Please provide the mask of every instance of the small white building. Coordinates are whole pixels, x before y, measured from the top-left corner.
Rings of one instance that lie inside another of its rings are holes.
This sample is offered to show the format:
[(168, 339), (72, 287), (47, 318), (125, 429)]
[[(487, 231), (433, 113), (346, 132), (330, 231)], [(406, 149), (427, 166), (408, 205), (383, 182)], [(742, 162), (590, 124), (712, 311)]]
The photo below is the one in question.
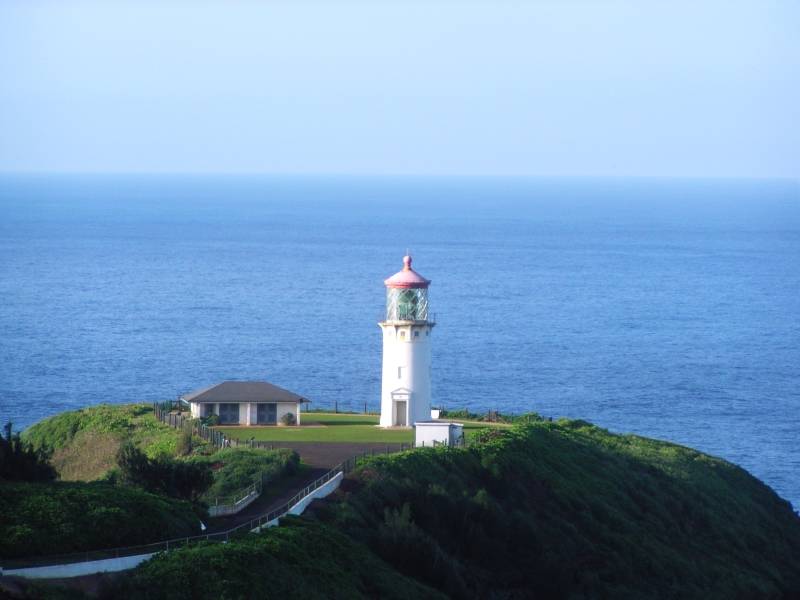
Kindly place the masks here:
[(441, 444), (451, 446), (459, 445), (463, 444), (463, 424), (445, 421), (429, 420), (431, 421), (419, 421), (415, 423), (415, 445), (418, 447), (427, 447)]
[(412, 269), (412, 256), (405, 256), (403, 260), (404, 266), (402, 270), (384, 281), (387, 290), (385, 319), (379, 323), (383, 334), (382, 385), (380, 427), (411, 427), (414, 422), (431, 419), (431, 335), (435, 323), (429, 312), (428, 289), (430, 282)]
[(184, 395), (180, 400), (189, 403), (193, 419), (218, 415), (220, 424), (233, 425), (276, 425), (282, 423), (283, 416), (290, 413), (294, 416), (296, 424), (300, 425), (301, 405), (310, 401), (301, 396), (267, 382), (251, 381), (227, 381)]

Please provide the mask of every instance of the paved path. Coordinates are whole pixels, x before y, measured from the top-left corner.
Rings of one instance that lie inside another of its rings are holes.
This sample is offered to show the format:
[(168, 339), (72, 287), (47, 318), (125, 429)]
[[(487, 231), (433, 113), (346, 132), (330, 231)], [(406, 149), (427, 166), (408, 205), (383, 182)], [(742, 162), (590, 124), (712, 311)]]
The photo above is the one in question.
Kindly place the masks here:
[(298, 492), (336, 466), (357, 455), (394, 453), (400, 450), (401, 444), (371, 443), (309, 442), (274, 442), (274, 448), (288, 448), (296, 450), (304, 463), (311, 467), (304, 475), (278, 495), (264, 494), (237, 514), (213, 519), (208, 527), (208, 533), (228, 530), (281, 507)]
[[(401, 444), (369, 443), (310, 442), (274, 442), (274, 448), (290, 448), (297, 451), (302, 461), (311, 467), (305, 474), (279, 494), (269, 494), (263, 495), (239, 513), (235, 515), (213, 519), (208, 528), (208, 533), (228, 530), (241, 524), (281, 507), (299, 491), (337, 465), (357, 455), (392, 453), (400, 450)], [(61, 579), (39, 580), (43, 583), (61, 585), (91, 594), (97, 594), (101, 582), (120, 577), (121, 573), (108, 573)], [(31, 584), (28, 580), (6, 577), (0, 588), (0, 596), (4, 589), (20, 591)]]
[(398, 452), (402, 444), (394, 443), (366, 442), (362, 443), (348, 442), (298, 442), (286, 441), (284, 442), (270, 442), (276, 448), (290, 448), (296, 450), (300, 456), (302, 461), (313, 467), (332, 468), (354, 456), (365, 454), (380, 454)]

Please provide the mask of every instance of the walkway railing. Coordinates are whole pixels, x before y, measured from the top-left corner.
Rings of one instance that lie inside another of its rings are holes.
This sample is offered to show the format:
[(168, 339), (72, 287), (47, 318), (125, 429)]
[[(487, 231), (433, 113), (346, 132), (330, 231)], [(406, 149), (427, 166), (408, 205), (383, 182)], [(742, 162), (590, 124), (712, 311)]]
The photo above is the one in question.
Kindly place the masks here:
[(177, 538), (146, 544), (89, 551), (29, 558), (2, 560), (2, 569), (17, 569), (53, 565), (60, 565), (149, 554), (181, 548), (192, 543), (204, 541), (213, 542), (225, 542), (245, 535), (252, 531), (266, 526), (289, 513), (295, 505), (339, 474), (346, 474), (353, 470), (364, 457), (352, 457), (338, 465), (299, 491), (285, 503), (277, 508), (224, 531)]

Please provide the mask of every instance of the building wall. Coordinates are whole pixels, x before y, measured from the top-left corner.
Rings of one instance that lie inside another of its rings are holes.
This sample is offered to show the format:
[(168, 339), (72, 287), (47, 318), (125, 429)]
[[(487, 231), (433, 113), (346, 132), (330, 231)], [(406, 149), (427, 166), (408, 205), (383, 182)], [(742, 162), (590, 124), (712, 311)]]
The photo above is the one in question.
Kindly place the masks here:
[(298, 408), (299, 404), (293, 403), (277, 403), (277, 423), (280, 424), (282, 416), (288, 413), (294, 413), (296, 420), (298, 417)]
[[(257, 403), (239, 403), (239, 418), (238, 423), (241, 425), (257, 425)], [(282, 416), (289, 412), (293, 413), (297, 419), (297, 423), (300, 424), (300, 403), (276, 403), (277, 423), (279, 423)], [(191, 403), (191, 413), (194, 418), (199, 418), (202, 412), (202, 404), (198, 403)], [(219, 414), (219, 404), (207, 404), (209, 412), (208, 414)]]
[(393, 391), (405, 389), (409, 391), (408, 404), (407, 426), (411, 426), (415, 421), (430, 420), (431, 388), (431, 348), (432, 324), (421, 324), (384, 322), (380, 324), (383, 331), (383, 351), (381, 413), (380, 425), (386, 427), (394, 425)]
[(247, 406), (247, 416), (246, 425), (257, 425), (257, 403), (249, 403)]
[(430, 424), (418, 423), (415, 429), (415, 445), (428, 447), (434, 445), (434, 440), (438, 443), (445, 443), (449, 445), (454, 445), (462, 435), (464, 425), (446, 422)]

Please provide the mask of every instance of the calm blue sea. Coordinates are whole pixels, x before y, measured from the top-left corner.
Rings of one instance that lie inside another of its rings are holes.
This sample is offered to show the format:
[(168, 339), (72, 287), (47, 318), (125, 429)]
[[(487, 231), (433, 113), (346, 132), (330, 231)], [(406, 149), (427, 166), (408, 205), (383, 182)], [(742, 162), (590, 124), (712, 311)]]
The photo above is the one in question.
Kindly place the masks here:
[(309, 397), (318, 406), (378, 410), (380, 385), (380, 317), (384, 300), (383, 279), (398, 270), (407, 247), (419, 272), (432, 280), (431, 307), (437, 315), (433, 353), (434, 401), (447, 407), (585, 418), (610, 429), (676, 441), (737, 462), (800, 506), (800, 185), (796, 182), (648, 180), (469, 179), (65, 176), (43, 177), (0, 177), (0, 417), (23, 427), (54, 413), (95, 403), (160, 400), (226, 379), (265, 379)]

